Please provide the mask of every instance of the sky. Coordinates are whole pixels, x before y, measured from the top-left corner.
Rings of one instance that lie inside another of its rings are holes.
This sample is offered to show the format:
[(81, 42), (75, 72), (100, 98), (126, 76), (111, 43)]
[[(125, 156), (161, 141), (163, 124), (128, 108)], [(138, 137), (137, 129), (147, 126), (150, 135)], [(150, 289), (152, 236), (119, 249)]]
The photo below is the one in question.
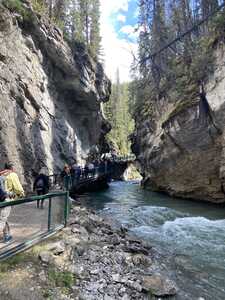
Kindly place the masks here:
[(132, 62), (133, 58), (132, 53), (136, 53), (137, 49), (137, 33), (135, 30), (137, 22), (138, 12), (137, 4), (137, 0), (100, 0), (101, 4), (101, 29), (102, 45), (104, 56), (104, 64), (106, 73), (111, 80), (115, 82), (115, 76), (117, 68), (119, 68), (120, 78), (121, 82), (125, 82), (130, 81), (130, 66)]

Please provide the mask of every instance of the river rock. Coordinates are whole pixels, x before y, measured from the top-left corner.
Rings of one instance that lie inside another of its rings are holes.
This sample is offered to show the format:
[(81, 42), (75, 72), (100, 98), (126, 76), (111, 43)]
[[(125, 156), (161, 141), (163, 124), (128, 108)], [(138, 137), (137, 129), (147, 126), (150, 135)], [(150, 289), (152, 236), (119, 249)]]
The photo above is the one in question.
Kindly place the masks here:
[(141, 284), (140, 283), (136, 281), (129, 280), (126, 282), (126, 286), (127, 286), (133, 289), (139, 291), (137, 292), (141, 292), (143, 288)]
[(87, 231), (85, 227), (81, 226), (78, 226), (76, 225), (72, 227), (71, 231), (81, 239), (84, 241), (88, 241), (89, 237), (88, 231)]
[(44, 270), (43, 270), (39, 273), (39, 277), (41, 281), (46, 282), (47, 281), (47, 277)]
[(64, 238), (64, 241), (65, 245), (68, 245), (72, 247), (73, 248), (77, 246), (77, 245), (81, 243), (81, 239), (77, 237), (72, 236), (71, 238), (71, 236), (69, 237)]
[(141, 242), (136, 243), (132, 243), (126, 242), (126, 245), (124, 246), (124, 250), (132, 253), (140, 253), (146, 255), (150, 254), (149, 253), (149, 249), (144, 246), (141, 244), (139, 243)]
[(49, 250), (47, 251), (52, 251), (54, 255), (58, 255), (62, 254), (65, 250), (65, 245), (63, 241), (60, 241), (49, 245), (47, 249)]
[(121, 279), (120, 274), (112, 274), (112, 280), (115, 282), (121, 282)]
[(141, 265), (150, 266), (152, 264), (152, 260), (147, 256), (142, 254), (136, 254), (138, 255), (134, 255), (132, 258), (133, 264), (137, 266)]
[(42, 251), (39, 253), (39, 257), (41, 261), (42, 262), (46, 264), (52, 263), (54, 259), (53, 258), (52, 253), (48, 251)]
[(115, 300), (115, 298), (110, 297), (112, 296), (106, 295), (104, 296), (104, 300)]
[(159, 274), (154, 274), (156, 275), (148, 276), (143, 276), (142, 281), (142, 288), (144, 291), (151, 292), (153, 295), (158, 296), (172, 296), (177, 294), (178, 290), (175, 283), (167, 278)]
[(85, 271), (84, 266), (80, 265), (69, 265), (71, 266), (67, 266), (69, 267), (67, 268), (69, 272), (71, 272), (73, 274), (77, 275), (78, 277), (82, 276), (83, 272)]

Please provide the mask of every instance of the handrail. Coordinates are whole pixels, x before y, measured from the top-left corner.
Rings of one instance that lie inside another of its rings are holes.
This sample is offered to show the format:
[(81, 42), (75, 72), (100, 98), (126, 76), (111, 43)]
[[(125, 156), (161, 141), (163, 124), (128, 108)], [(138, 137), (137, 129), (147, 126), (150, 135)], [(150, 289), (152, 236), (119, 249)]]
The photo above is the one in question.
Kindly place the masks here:
[[(96, 179), (102, 176), (108, 176), (110, 177), (114, 172), (115, 165), (113, 164), (116, 163), (129, 161), (133, 161), (136, 159), (135, 155), (129, 155), (125, 156), (116, 156), (109, 159), (108, 160), (109, 163), (105, 165), (101, 165), (96, 166), (92, 169), (90, 169), (78, 166), (80, 168), (72, 170), (70, 174), (68, 174), (68, 177), (70, 177), (72, 181), (72, 186), (74, 187), (88, 180), (92, 179)], [(53, 179), (53, 185), (58, 184), (62, 186), (64, 186), (63, 178), (62, 178), (60, 173), (55, 173), (57, 174), (51, 174), (47, 177), (52, 177)]]
[[(61, 191), (59, 192), (51, 192), (47, 194), (38, 196), (32, 196), (9, 201), (1, 202), (0, 205), (0, 209), (10, 206), (12, 207), (34, 202), (38, 200), (43, 200), (48, 201), (48, 205), (46, 213), (41, 216), (45, 216), (44, 224), (46, 220), (46, 229), (41, 229), (37, 232), (35, 231), (31, 236), (29, 235), (26, 240), (16, 239), (3, 247), (0, 247), (0, 260), (5, 259), (18, 253), (49, 237), (67, 225), (67, 223), (69, 212), (69, 191)], [(60, 219), (58, 219), (58, 213), (54, 214), (56, 206), (56, 209), (60, 208)], [(58, 198), (57, 201), (59, 202), (54, 202), (54, 198)], [(40, 220), (40, 225), (43, 225), (43, 221)], [(27, 207), (28, 211), (31, 208)], [(20, 223), (25, 226), (25, 223)], [(31, 210), (32, 212), (33, 207), (32, 205)], [(31, 219), (32, 221), (32, 214)]]
[(15, 206), (20, 204), (33, 202), (38, 200), (42, 200), (52, 198), (59, 196), (67, 196), (68, 192), (66, 191), (62, 191), (64, 192), (54, 192), (43, 195), (37, 196), (32, 196), (28, 198), (20, 198), (18, 199), (5, 202), (1, 202), (0, 204), (0, 208), (6, 207), (9, 206)]

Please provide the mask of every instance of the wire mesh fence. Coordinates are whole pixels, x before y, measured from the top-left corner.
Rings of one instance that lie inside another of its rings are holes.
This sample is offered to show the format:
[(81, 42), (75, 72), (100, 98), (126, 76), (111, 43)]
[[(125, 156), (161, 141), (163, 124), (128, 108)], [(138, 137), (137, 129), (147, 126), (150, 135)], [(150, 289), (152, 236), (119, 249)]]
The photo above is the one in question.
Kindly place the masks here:
[[(27, 198), (0, 203), (0, 219), (5, 210), (8, 215), (7, 222), (9, 226), (9, 233), (8, 228), (1, 226), (0, 230), (0, 259), (3, 259), (13, 255), (27, 248), (58, 231), (66, 225), (67, 221), (69, 206), (69, 198), (67, 192), (58, 192), (40, 196), (35, 196)], [(8, 235), (12, 236), (12, 239), (7, 242), (3, 240), (3, 231), (7, 231)], [(37, 201), (43, 201), (43, 209), (42, 206), (37, 207)]]

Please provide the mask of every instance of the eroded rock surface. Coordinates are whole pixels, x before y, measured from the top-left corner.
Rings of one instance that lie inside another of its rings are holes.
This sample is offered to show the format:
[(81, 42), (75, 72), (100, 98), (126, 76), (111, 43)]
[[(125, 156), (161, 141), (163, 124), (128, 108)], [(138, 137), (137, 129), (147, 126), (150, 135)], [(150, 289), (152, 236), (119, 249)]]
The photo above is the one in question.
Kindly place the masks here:
[(100, 148), (105, 146), (104, 135), (111, 128), (103, 117), (101, 110), (101, 103), (108, 100), (110, 93), (110, 82), (106, 77), (100, 64), (95, 62), (90, 58), (85, 49), (75, 43), (70, 47), (63, 39), (63, 35), (59, 29), (43, 21), (35, 14), (27, 1), (23, 1), (28, 17), (24, 18), (18, 14), (14, 14), (1, 5), (0, 10), (0, 109), (1, 113), (0, 124), (0, 157), (1, 167), (4, 162), (9, 159), (15, 163), (16, 169), (25, 183), (29, 184), (32, 172), (37, 171), (43, 166), (47, 166), (50, 173), (55, 172), (61, 168), (64, 162), (75, 158), (79, 161), (85, 158), (91, 148), (100, 144)]
[(215, 58), (214, 71), (205, 85), (204, 92), (199, 86), (199, 93), (182, 102), (174, 103), (173, 99), (162, 98), (152, 107), (151, 116), (140, 114), (136, 116), (136, 127), (133, 139), (133, 151), (136, 155), (140, 166), (140, 170), (143, 176), (143, 185), (154, 191), (162, 191), (174, 196), (209, 201), (219, 203), (225, 201), (224, 190), (223, 186), (225, 178), (225, 156), (224, 152), (225, 146), (225, 126), (225, 50), (224, 45), (220, 45), (215, 52)]

